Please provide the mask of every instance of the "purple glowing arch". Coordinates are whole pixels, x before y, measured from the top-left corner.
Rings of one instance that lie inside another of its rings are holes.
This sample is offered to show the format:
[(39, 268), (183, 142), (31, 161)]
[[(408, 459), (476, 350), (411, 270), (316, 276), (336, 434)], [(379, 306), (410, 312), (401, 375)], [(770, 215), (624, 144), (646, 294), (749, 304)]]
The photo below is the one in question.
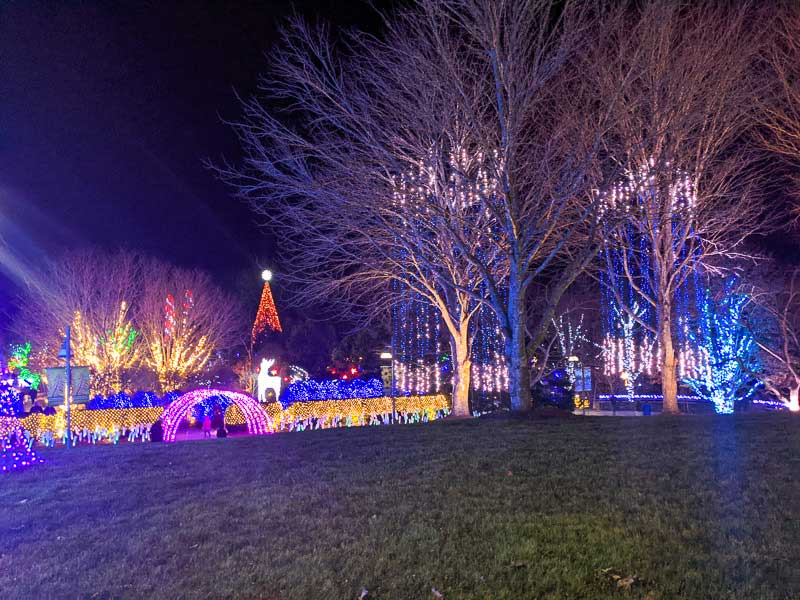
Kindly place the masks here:
[(248, 431), (251, 435), (263, 435), (272, 432), (272, 427), (268, 417), (259, 404), (254, 398), (242, 392), (217, 389), (198, 389), (182, 395), (166, 408), (162, 416), (163, 436), (163, 442), (174, 442), (177, 433), (178, 427), (185, 417), (188, 410), (198, 403), (208, 398), (216, 396), (224, 396), (240, 407), (247, 423)]

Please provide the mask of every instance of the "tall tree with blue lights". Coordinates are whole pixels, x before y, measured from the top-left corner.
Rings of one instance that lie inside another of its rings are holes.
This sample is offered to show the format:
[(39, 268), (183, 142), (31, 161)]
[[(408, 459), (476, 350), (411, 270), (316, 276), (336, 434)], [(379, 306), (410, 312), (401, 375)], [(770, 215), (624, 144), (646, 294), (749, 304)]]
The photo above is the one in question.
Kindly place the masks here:
[(747, 295), (735, 292), (735, 279), (730, 279), (725, 285), (722, 298), (716, 300), (708, 289), (703, 292), (699, 305), (698, 326), (696, 330), (690, 330), (689, 337), (698, 349), (700, 356), (695, 375), (684, 380), (699, 396), (713, 403), (716, 412), (722, 414), (732, 413), (736, 402), (750, 398), (760, 385), (753, 375), (758, 371), (758, 346), (754, 337), (743, 321), (743, 312), (750, 301)]
[[(754, 14), (748, 5), (725, 6), (712, 3), (679, 3), (657, 0), (632, 9), (606, 34), (604, 49), (587, 74), (597, 78), (598, 101), (614, 108), (612, 102), (621, 97), (625, 100), (604, 139), (606, 153), (612, 158), (609, 173), (618, 182), (605, 194), (602, 208), (608, 244), (608, 290), (615, 304), (635, 320), (654, 347), (652, 371), (660, 373), (664, 413), (678, 413), (677, 393), (682, 361), (682, 334), (685, 324), (679, 303), (696, 273), (723, 275), (729, 261), (749, 256), (744, 243), (749, 236), (766, 228), (769, 215), (761, 206), (750, 167), (757, 158), (751, 147), (740, 140), (753, 126), (756, 83), (750, 83), (761, 42), (752, 25)], [(647, 315), (637, 315), (627, 293), (628, 289)], [(615, 167), (622, 164), (625, 172), (621, 179)]]

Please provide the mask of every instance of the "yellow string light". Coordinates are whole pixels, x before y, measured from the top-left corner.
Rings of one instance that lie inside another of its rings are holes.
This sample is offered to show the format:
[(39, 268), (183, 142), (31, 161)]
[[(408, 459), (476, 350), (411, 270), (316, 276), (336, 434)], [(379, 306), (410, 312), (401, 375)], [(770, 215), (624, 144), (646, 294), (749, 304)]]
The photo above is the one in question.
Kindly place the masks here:
[[(290, 430), (296, 423), (313, 419), (321, 422), (323, 427), (370, 425), (378, 418), (392, 414), (392, 398), (388, 397), (375, 398), (298, 402), (284, 409), (276, 402), (261, 405), (261, 409), (265, 412), (277, 430)], [(138, 408), (91, 410), (74, 410), (71, 417), (72, 429), (89, 431), (130, 429), (155, 423), (163, 415), (164, 407), (144, 407)], [(419, 396), (399, 396), (395, 398), (395, 408), (397, 413), (404, 416), (417, 415), (433, 421), (441, 411), (449, 411), (449, 400), (444, 394)], [(66, 425), (64, 413), (60, 411), (53, 415), (34, 413), (20, 420), (22, 427), (35, 437), (40, 438), (47, 432), (59, 438), (63, 435)], [(229, 425), (246, 425), (244, 414), (236, 404), (231, 404), (225, 414), (225, 423)]]

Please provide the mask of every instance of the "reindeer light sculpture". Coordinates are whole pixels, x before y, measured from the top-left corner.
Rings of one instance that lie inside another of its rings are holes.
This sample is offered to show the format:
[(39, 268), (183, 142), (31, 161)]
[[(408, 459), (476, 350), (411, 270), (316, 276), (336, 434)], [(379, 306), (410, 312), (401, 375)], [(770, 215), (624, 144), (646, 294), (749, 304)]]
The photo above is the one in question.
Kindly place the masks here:
[(270, 374), (270, 368), (275, 364), (275, 359), (262, 359), (257, 380), (258, 394), (258, 402), (267, 402), (267, 390), (274, 390), (275, 400), (279, 401), (282, 380), (280, 376), (274, 376)]

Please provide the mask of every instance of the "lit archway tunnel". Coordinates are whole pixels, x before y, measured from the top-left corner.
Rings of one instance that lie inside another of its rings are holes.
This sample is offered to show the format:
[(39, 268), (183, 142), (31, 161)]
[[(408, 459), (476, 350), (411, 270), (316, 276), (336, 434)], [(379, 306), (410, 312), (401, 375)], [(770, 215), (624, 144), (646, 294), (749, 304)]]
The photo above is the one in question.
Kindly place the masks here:
[(216, 396), (222, 396), (239, 406), (245, 418), (249, 434), (254, 435), (261, 435), (273, 432), (270, 420), (257, 401), (251, 396), (242, 392), (217, 389), (198, 389), (182, 395), (166, 408), (162, 416), (163, 438), (164, 442), (174, 442), (179, 425), (183, 420), (188, 410), (197, 404), (209, 398)]

